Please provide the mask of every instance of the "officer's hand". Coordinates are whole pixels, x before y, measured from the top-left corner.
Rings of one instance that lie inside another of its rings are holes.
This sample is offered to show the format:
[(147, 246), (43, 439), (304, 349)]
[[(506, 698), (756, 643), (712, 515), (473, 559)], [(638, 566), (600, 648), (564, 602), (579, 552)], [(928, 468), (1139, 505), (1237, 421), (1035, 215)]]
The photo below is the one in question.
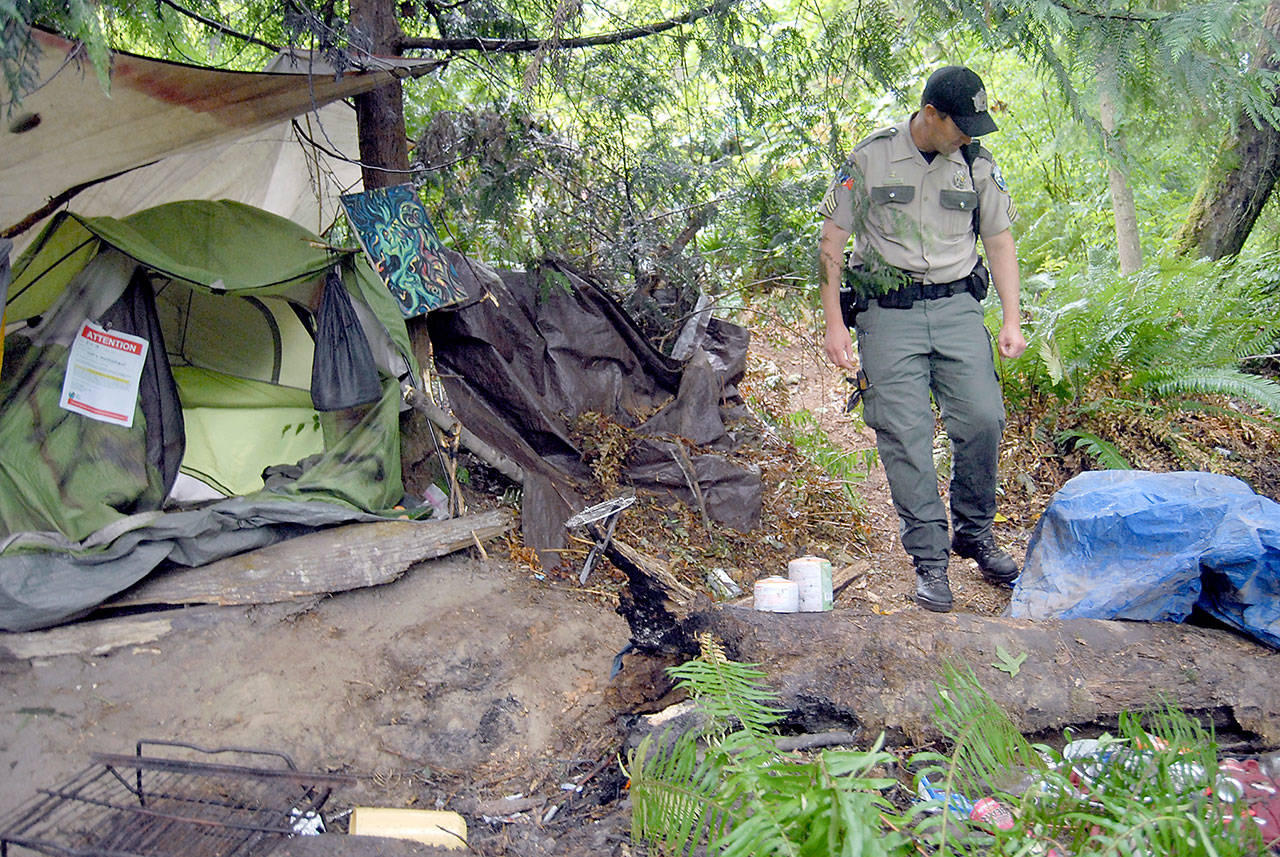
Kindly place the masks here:
[(824, 344), (824, 349), (827, 356), (837, 367), (852, 371), (857, 371), (857, 360), (852, 339), (847, 328), (842, 325), (827, 326)]
[(997, 343), (1000, 354), (1007, 359), (1014, 359), (1020, 356), (1025, 352), (1027, 345), (1019, 324), (1006, 324), (1001, 327), (997, 339)]

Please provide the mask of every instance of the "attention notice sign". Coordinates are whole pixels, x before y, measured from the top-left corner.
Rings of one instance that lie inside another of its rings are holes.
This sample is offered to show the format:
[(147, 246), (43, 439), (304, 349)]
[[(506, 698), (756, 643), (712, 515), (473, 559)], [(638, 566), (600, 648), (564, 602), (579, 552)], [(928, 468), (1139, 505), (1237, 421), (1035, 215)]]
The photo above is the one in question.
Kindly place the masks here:
[(147, 339), (116, 331), (109, 331), (87, 320), (81, 327), (71, 348), (60, 403), (62, 408), (101, 421), (127, 427), (132, 427), (140, 380), (148, 347)]

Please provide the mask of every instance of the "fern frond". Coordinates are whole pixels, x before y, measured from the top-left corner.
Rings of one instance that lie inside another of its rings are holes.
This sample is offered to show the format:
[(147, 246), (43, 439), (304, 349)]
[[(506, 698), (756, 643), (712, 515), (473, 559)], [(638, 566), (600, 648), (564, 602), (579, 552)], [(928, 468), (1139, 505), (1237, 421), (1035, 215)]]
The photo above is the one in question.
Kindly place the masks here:
[(770, 728), (781, 718), (782, 712), (772, 705), (778, 696), (766, 683), (766, 675), (753, 664), (744, 664), (729, 660), (721, 646), (709, 634), (700, 636), (701, 657), (667, 670), (676, 681), (676, 687), (688, 691), (698, 702), (707, 718), (706, 732), (724, 735), (732, 728), (741, 728), (757, 740), (768, 741)]
[(732, 822), (734, 808), (718, 801), (719, 771), (713, 758), (699, 753), (694, 736), (686, 734), (677, 737), (668, 747), (656, 745), (651, 736), (646, 736), (635, 750), (630, 753), (624, 766), (631, 780), (632, 822), (633, 835), (662, 844), (665, 849), (678, 854), (688, 853), (697, 842), (713, 837), (717, 828)]
[[(693, 733), (682, 734), (665, 750), (647, 737), (629, 757), (626, 766), (632, 781), (633, 836), (659, 845), (669, 855), (714, 854), (720, 857), (754, 857), (760, 855), (864, 855), (868, 857), (907, 857), (911, 842), (898, 831), (902, 821), (882, 792), (897, 781), (874, 775), (874, 769), (892, 759), (879, 742), (869, 751), (826, 751), (813, 761), (780, 753), (770, 734), (757, 734), (741, 727), (704, 746)], [(704, 705), (714, 701), (725, 712), (745, 712), (745, 723), (760, 719), (757, 700), (722, 698), (740, 692), (757, 693), (758, 670), (726, 659), (723, 650), (709, 638), (701, 640), (702, 657), (671, 671), (680, 675), (687, 690)]]
[(1214, 394), (1243, 399), (1259, 406), (1276, 416), (1280, 416), (1280, 385), (1271, 380), (1232, 369), (1217, 369), (1190, 372), (1162, 380), (1152, 384), (1152, 392), (1162, 397), (1182, 397), (1190, 395), (1209, 395)]
[(1027, 772), (1044, 768), (1042, 759), (1001, 708), (985, 690), (970, 666), (947, 662), (942, 667), (942, 684), (938, 688), (938, 697), (934, 702), (933, 720), (952, 747), (946, 778), (966, 794), (979, 795), (1008, 790), (1013, 784), (1008, 781), (1010, 777), (1019, 778)]
[(1132, 466), (1117, 446), (1090, 432), (1078, 429), (1065, 429), (1054, 435), (1057, 442), (1064, 444), (1071, 442), (1085, 450), (1101, 468), (1115, 470), (1132, 470)]

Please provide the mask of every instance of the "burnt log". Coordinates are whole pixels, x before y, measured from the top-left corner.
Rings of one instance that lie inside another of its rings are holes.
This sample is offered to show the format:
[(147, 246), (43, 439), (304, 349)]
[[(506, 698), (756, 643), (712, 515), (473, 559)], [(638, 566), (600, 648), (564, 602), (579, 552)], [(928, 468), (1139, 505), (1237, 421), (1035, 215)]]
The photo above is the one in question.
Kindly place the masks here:
[[(709, 631), (733, 660), (761, 665), (787, 713), (785, 723), (795, 731), (858, 730), (871, 737), (884, 732), (889, 745), (924, 746), (941, 738), (931, 716), (947, 663), (968, 668), (1023, 733), (1050, 741), (1066, 729), (1113, 725), (1119, 715), (1169, 702), (1214, 727), (1223, 745), (1252, 750), (1280, 747), (1280, 654), (1231, 632), (1182, 624), (1087, 620), (1031, 620), (907, 610), (888, 615), (840, 610), (824, 613), (773, 614), (738, 606), (713, 606), (707, 603), (676, 620), (660, 637), (666, 648), (643, 650), (646, 656), (664, 662), (696, 657), (696, 635)], [(632, 656), (626, 669), (642, 669), (642, 657)]]
[(611, 563), (628, 577), (628, 586), (621, 594), (617, 612), (629, 622), (633, 646), (641, 652), (678, 654), (696, 650), (696, 642), (682, 637), (686, 632), (683, 623), (697, 606), (710, 606), (710, 601), (684, 585), (661, 560), (646, 554), (615, 538), (610, 538), (604, 546), (604, 553)]

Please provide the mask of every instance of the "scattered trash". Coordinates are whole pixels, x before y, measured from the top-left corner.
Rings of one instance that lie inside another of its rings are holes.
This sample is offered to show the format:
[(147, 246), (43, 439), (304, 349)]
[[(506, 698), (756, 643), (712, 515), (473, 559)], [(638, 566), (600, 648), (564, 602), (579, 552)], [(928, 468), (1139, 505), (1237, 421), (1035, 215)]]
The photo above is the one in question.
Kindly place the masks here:
[(300, 835), (318, 835), (326, 832), (323, 818), (313, 810), (302, 812), (295, 808), (291, 810), (290, 817), (292, 822), (291, 826), (294, 833)]
[[(1270, 847), (1280, 846), (1280, 783), (1265, 771), (1257, 759), (1228, 759), (1223, 761), (1219, 768), (1218, 795), (1221, 800), (1233, 804), (1243, 804), (1238, 813), (1252, 819), (1258, 826), (1264, 841)], [(1225, 816), (1229, 820), (1235, 817), (1235, 812)]]
[[(1145, 782), (1208, 807), (1207, 798), (1216, 797), (1222, 804), (1221, 822), (1230, 823), (1238, 817), (1251, 820), (1258, 828), (1268, 848), (1280, 848), (1280, 765), (1270, 766), (1280, 759), (1280, 754), (1260, 759), (1222, 758), (1215, 781), (1211, 782), (1205, 766), (1188, 758), (1160, 759), (1157, 754), (1169, 754), (1169, 741), (1148, 734), (1121, 740), (1105, 734), (1099, 739), (1078, 739), (1067, 742), (1058, 757), (1042, 751), (1045, 762), (1067, 776), (1066, 793), (1040, 778), (1038, 792), (1031, 795), (1034, 800), (1067, 796), (1099, 808), (1104, 806), (1106, 789), (1117, 783)], [(1011, 831), (1017, 827), (1017, 810), (989, 795), (973, 801), (961, 792), (949, 791), (922, 774), (917, 778), (916, 793), (920, 801), (934, 804), (924, 808), (934, 814), (944, 809), (999, 831)], [(1063, 857), (1039, 826), (1024, 833), (1028, 840), (1020, 853), (1041, 857)], [(1020, 794), (1023, 787), (1035, 788), (1037, 782), (1032, 778), (1013, 791)], [(1108, 771), (1123, 770), (1127, 776), (1119, 779), (1108, 776)], [(1152, 779), (1158, 769), (1165, 774), (1158, 780)], [(1144, 803), (1152, 800), (1149, 793), (1140, 798)]]
[(726, 572), (723, 568), (715, 567), (706, 574), (706, 582), (721, 598), (735, 598), (742, 594), (741, 588)]
[(446, 493), (434, 484), (430, 484), (423, 493), (423, 499), (432, 509), (432, 519), (447, 519), (451, 517), (449, 510), (449, 500)]
[(948, 807), (953, 812), (969, 816), (973, 811), (975, 804), (962, 794), (955, 792), (948, 792), (935, 786), (927, 775), (920, 775), (917, 785), (917, 794), (921, 801), (937, 801), (943, 806)]
[(467, 845), (467, 825), (462, 816), (455, 812), (439, 810), (425, 810), (382, 807), (354, 807), (350, 815), (349, 834), (357, 836), (375, 836), (410, 840), (438, 847), (452, 849), (465, 849)]
[(973, 820), (989, 824), (1001, 830), (1011, 830), (1014, 826), (1014, 819), (1010, 810), (992, 797), (983, 797), (974, 803), (968, 816)]

